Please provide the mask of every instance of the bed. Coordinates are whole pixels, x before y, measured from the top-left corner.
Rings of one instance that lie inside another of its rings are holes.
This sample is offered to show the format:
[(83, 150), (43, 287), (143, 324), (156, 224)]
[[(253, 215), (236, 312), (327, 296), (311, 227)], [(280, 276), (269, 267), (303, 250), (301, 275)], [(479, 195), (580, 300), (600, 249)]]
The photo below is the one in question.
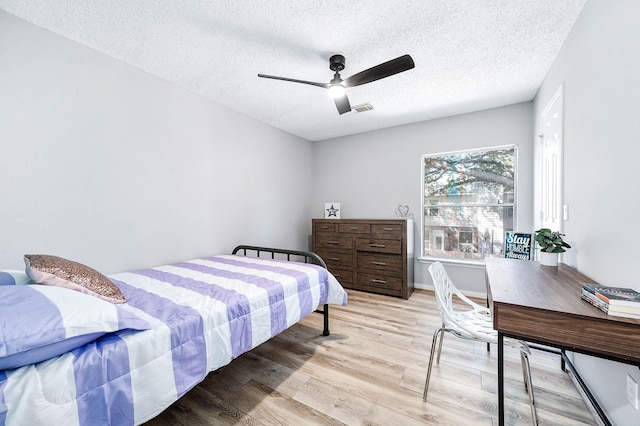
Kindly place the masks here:
[[(83, 320), (81, 326), (111, 321), (113, 328), (105, 330), (84, 330), (88, 342), (51, 358), (24, 365), (24, 358), (32, 355), (29, 349), (21, 352), (22, 362), (12, 359), (0, 369), (0, 425), (62, 424), (67, 425), (128, 425), (144, 423), (157, 415), (204, 379), (209, 372), (217, 369), (291, 326), (313, 311), (323, 313), (322, 334), (329, 335), (329, 304), (343, 305), (347, 304), (347, 293), (327, 270), (322, 259), (312, 253), (238, 245), (232, 254), (203, 258), (108, 276), (127, 299), (121, 304), (103, 303), (111, 319)], [(99, 309), (88, 306), (103, 300), (61, 287), (35, 284), (28, 285), (0, 286), (0, 298), (7, 300), (14, 294), (35, 293), (34, 300), (76, 297), (89, 297), (83, 302), (73, 302), (71, 312), (80, 306), (94, 316)], [(25, 312), (11, 302), (5, 302), (5, 313), (14, 308), (15, 314), (7, 315), (28, 333), (57, 322), (44, 318), (46, 309), (34, 319), (24, 320), (18, 319)], [(64, 307), (56, 306), (64, 318), (68, 338), (73, 320), (67, 320)], [(0, 335), (0, 339), (10, 346), (10, 337)], [(57, 332), (47, 332), (45, 336), (53, 336)]]

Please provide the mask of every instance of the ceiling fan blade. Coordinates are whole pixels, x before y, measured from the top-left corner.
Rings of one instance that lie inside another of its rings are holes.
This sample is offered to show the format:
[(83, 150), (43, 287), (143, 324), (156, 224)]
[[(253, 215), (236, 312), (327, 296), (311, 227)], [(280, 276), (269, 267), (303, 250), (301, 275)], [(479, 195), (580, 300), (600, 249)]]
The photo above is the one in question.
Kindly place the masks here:
[(342, 96), (334, 98), (335, 104), (337, 108), (340, 115), (341, 115), (347, 112), (351, 111), (351, 109), (349, 101), (346, 94)]
[(410, 55), (403, 55), (403, 56), (396, 58), (355, 74), (345, 79), (343, 83), (346, 87), (352, 87), (365, 84), (409, 70), (415, 67), (414, 62)]
[(327, 83), (321, 83), (302, 80), (283, 77), (268, 75), (262, 74), (258, 74), (258, 77), (273, 79), (286, 81), (299, 83), (311, 85), (324, 88), (329, 88), (330, 85)]

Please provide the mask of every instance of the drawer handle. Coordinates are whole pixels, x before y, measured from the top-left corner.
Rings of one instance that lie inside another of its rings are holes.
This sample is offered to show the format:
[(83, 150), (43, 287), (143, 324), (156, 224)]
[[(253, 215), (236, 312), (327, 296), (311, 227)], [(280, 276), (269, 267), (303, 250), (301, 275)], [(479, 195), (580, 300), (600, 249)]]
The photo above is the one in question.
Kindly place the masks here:
[(321, 226), (322, 229), (328, 229), (329, 227), (325, 225)]
[(386, 280), (384, 280), (372, 279), (371, 281), (372, 283), (381, 284), (385, 284), (387, 283)]
[(384, 231), (392, 231), (395, 229), (386, 227), (385, 229), (384, 227)]
[(370, 247), (375, 248), (384, 248), (387, 246), (384, 244), (370, 244)]
[(385, 262), (372, 261), (371, 264), (381, 266), (385, 266), (388, 264)]
[(327, 244), (332, 244), (336, 245), (339, 244), (339, 241), (327, 241)]
[(355, 227), (350, 227), (350, 230), (356, 230), (359, 228), (357, 227), (353, 226)]
[(329, 260), (334, 261), (340, 261), (340, 258), (338, 258), (332, 257), (334, 258), (329, 258)]

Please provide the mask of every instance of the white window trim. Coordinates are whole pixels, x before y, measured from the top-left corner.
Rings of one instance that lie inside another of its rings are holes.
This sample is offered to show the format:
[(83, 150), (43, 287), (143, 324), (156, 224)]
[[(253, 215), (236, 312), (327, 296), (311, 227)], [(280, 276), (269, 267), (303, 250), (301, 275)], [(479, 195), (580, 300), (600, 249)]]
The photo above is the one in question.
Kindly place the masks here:
[(440, 262), (445, 265), (450, 265), (466, 267), (476, 269), (485, 269), (485, 263), (483, 259), (473, 260), (458, 258), (449, 258), (426, 256), (421, 256), (417, 258), (418, 263), (429, 264), (436, 262)]

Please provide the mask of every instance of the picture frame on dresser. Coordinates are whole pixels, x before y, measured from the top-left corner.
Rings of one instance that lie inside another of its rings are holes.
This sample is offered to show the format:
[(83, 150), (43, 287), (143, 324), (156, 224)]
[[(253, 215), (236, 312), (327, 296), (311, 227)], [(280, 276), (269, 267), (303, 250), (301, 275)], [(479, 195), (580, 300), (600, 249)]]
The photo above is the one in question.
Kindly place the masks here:
[(409, 218), (403, 219), (312, 219), (312, 250), (324, 259), (330, 271), (345, 288), (408, 299), (413, 291), (413, 221)]
[(325, 219), (340, 219), (341, 217), (341, 213), (340, 215), (341, 210), (340, 203), (332, 202), (328, 202), (326, 203), (325, 204), (324, 215)]

